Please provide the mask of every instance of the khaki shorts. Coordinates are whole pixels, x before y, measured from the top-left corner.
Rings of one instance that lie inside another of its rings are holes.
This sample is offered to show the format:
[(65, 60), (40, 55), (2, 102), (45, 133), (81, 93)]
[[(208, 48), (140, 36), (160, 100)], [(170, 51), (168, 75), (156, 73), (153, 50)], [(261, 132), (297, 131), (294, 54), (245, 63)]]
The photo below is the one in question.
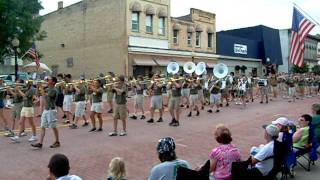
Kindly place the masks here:
[(219, 105), (221, 103), (220, 98), (221, 100), (221, 94), (219, 93), (217, 94), (210, 94), (210, 103), (215, 105)]
[(139, 95), (135, 95), (134, 98), (134, 107), (137, 108), (142, 109), (144, 106), (144, 96), (141, 94), (137, 94)]
[(199, 101), (198, 94), (191, 94), (189, 98), (190, 105), (192, 106), (197, 105)]
[(112, 92), (107, 92), (107, 102), (111, 102), (112, 104), (114, 97), (114, 93)]
[(98, 102), (96, 103), (92, 103), (91, 107), (91, 111), (97, 113), (102, 113), (103, 105), (103, 103), (102, 102)]
[(70, 112), (71, 112), (72, 108), (73, 96), (71, 95), (66, 95), (64, 96), (63, 107), (63, 111)]
[(12, 109), (12, 118), (15, 119), (20, 119), (21, 112), (23, 105), (23, 103), (15, 103)]
[(160, 109), (164, 108), (162, 106), (162, 95), (155, 95), (151, 97), (150, 106), (152, 109)]
[(171, 110), (175, 110), (173, 109), (179, 110), (180, 108), (180, 103), (181, 97), (171, 97), (169, 101), (169, 103), (168, 108)]
[(127, 118), (127, 105), (125, 104), (123, 105), (115, 105), (114, 112), (113, 117), (114, 115), (114, 119), (120, 119), (122, 120)]
[(186, 97), (189, 98), (190, 93), (190, 89), (188, 88), (183, 88), (181, 91), (182, 97)]
[(75, 117), (81, 117), (85, 115), (86, 102), (84, 101), (78, 101), (80, 102), (76, 102), (75, 115)]
[(204, 100), (204, 96), (203, 89), (199, 90), (198, 91), (198, 98), (200, 102), (203, 102)]
[(29, 118), (30, 117), (34, 117), (34, 108), (32, 107), (22, 107), (22, 108), (21, 112), (20, 117), (25, 117)]

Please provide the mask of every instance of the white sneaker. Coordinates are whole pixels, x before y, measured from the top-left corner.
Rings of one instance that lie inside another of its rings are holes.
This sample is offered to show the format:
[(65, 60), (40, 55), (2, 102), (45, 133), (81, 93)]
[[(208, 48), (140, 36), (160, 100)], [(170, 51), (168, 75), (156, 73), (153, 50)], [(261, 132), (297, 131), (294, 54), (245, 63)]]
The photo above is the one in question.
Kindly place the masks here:
[(20, 135), (20, 137), (27, 136), (27, 133), (26, 132), (22, 132)]
[(126, 136), (127, 135), (126, 131), (122, 131), (120, 134), (120, 136)]
[(37, 141), (39, 139), (35, 136), (31, 136), (31, 138), (27, 140), (30, 142)]
[(20, 142), (19, 136), (13, 136), (15, 137), (10, 137), (10, 138), (13, 142), (18, 143)]

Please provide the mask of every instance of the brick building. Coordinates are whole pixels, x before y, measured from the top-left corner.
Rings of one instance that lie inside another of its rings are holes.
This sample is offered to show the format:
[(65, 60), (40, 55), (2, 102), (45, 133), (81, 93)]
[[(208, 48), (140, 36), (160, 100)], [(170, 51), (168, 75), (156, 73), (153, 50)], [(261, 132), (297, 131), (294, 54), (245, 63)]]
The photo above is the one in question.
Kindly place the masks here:
[(152, 71), (158, 71), (165, 72), (165, 68), (170, 61), (177, 61), (182, 67), (184, 63), (193, 60), (196, 62), (202, 61), (207, 63), (208, 68), (212, 68), (217, 61), (216, 49), (215, 14), (195, 9), (191, 9), (189, 15), (174, 18), (170, 16), (170, 0), (83, 0), (67, 7), (63, 7), (63, 2), (58, 2), (58, 10), (43, 16), (44, 20), (41, 30), (47, 31), (48, 36), (45, 40), (37, 43), (39, 49), (44, 56), (42, 61), (50, 66), (54, 73), (72, 73), (75, 77), (84, 74), (88, 77), (94, 77), (100, 72), (104, 73), (112, 71), (118, 74), (134, 75), (141, 74), (146, 74)]

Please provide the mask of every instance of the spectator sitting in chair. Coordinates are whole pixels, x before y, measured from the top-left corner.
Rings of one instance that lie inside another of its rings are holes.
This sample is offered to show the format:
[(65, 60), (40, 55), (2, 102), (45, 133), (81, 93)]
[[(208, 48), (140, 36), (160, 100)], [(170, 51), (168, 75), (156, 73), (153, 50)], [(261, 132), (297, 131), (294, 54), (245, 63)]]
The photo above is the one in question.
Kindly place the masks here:
[(173, 139), (169, 137), (165, 138), (160, 139), (157, 147), (157, 151), (159, 156), (159, 161), (160, 159), (161, 163), (153, 167), (150, 174), (148, 180), (176, 180), (177, 170), (178, 167), (180, 166), (188, 168), (190, 167), (188, 163), (184, 160), (177, 159), (175, 151), (175, 144)]
[(306, 114), (303, 114), (298, 120), (299, 125), (299, 129), (293, 134), (293, 146), (295, 150), (304, 149), (306, 148), (306, 146), (309, 142), (309, 126), (310, 126), (312, 122), (312, 118), (310, 115)]
[(237, 147), (236, 147), (232, 144), (231, 143), (232, 139), (231, 134), (228, 128), (223, 125), (218, 125), (216, 128), (214, 135), (216, 140), (219, 144), (220, 145), (211, 151), (210, 156), (210, 173), (213, 172), (213, 175), (215, 180), (231, 180), (231, 166), (232, 162), (236, 162), (240, 161), (240, 152)]
[(289, 120), (285, 117), (280, 117), (276, 119), (277, 120), (272, 121), (272, 124), (277, 126), (278, 127), (280, 131), (278, 137), (278, 139), (276, 139), (280, 142), (284, 142), (283, 141), (285, 137), (285, 133), (289, 133)]
[(312, 123), (315, 127), (315, 134), (317, 138), (317, 140), (320, 144), (320, 104), (313, 104), (312, 107), (312, 112), (313, 116), (312, 119)]

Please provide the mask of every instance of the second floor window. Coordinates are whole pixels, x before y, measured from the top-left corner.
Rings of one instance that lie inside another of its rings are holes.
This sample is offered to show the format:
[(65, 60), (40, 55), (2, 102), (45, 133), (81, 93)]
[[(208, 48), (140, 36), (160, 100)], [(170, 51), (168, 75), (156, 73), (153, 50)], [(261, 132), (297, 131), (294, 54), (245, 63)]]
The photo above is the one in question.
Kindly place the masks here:
[(187, 37), (187, 43), (189, 47), (192, 47), (192, 32), (188, 32)]
[(212, 33), (208, 33), (208, 48), (212, 48), (212, 37), (213, 37)]
[(153, 31), (152, 15), (147, 15), (146, 18), (146, 32), (148, 33), (152, 33)]
[(132, 31), (134, 32), (138, 32), (139, 30), (139, 13), (137, 12), (133, 12), (132, 15), (131, 19), (131, 23)]
[(196, 47), (200, 47), (201, 41), (201, 32), (196, 32)]
[(178, 44), (179, 42), (179, 31), (177, 30), (173, 30), (173, 42), (174, 44)]
[(161, 35), (165, 35), (165, 18), (164, 17), (160, 17), (158, 21), (158, 26), (159, 30), (158, 28), (158, 33)]

